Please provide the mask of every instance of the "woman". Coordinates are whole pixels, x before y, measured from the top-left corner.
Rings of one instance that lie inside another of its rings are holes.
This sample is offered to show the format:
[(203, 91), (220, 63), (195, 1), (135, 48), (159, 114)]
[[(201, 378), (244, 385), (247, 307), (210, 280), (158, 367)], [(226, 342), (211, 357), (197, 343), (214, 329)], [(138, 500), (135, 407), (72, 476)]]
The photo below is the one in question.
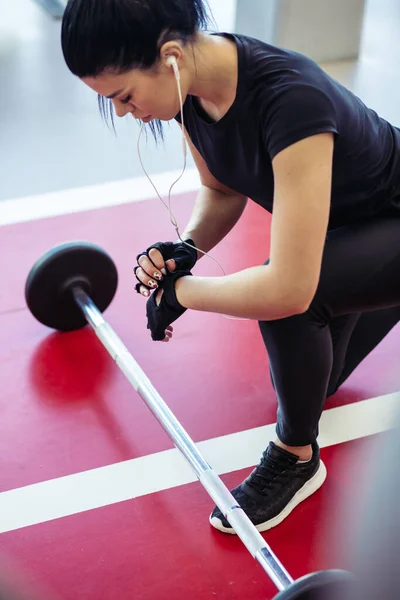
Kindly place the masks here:
[[(173, 323), (187, 308), (258, 320), (269, 358), (271, 374), (278, 401), (277, 437), (266, 449), (258, 466), (232, 493), (261, 532), (278, 524), (301, 502), (322, 486), (326, 476), (317, 441), (319, 420), (327, 396), (334, 393), (357, 366), (400, 320), (400, 131), (385, 121), (306, 57), (239, 35), (205, 33), (206, 11), (202, 0), (69, 0), (62, 27), (63, 52), (69, 69), (102, 98), (110, 98), (119, 118), (130, 114), (154, 127), (172, 119), (182, 122), (175, 75), (180, 77), (187, 139), (203, 183), (190, 220), (179, 242), (156, 243), (138, 255), (137, 291), (147, 297), (147, 322), (154, 340), (170, 341)], [(248, 197), (272, 213), (270, 257), (265, 264), (223, 277), (197, 278), (190, 273), (200, 255), (191, 246), (208, 252), (224, 238), (242, 215)], [(225, 532), (235, 533), (217, 507), (210, 516), (211, 525)]]

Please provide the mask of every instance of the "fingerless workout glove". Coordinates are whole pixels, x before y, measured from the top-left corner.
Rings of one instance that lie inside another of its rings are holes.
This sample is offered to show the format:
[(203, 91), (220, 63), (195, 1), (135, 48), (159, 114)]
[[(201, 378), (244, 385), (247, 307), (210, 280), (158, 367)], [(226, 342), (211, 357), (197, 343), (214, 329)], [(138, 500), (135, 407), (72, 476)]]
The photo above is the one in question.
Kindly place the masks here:
[(156, 303), (156, 293), (153, 293), (146, 303), (146, 311), (148, 323), (147, 328), (151, 331), (151, 336), (154, 341), (164, 341), (166, 328), (180, 317), (187, 309), (178, 302), (175, 291), (175, 284), (178, 279), (184, 276), (191, 276), (192, 274), (186, 270), (179, 270), (165, 276), (159, 287), (163, 289), (163, 293), (159, 307)]
[[(148, 256), (150, 250), (154, 248), (158, 250), (166, 261), (171, 259), (175, 260), (176, 266), (176, 270), (184, 270), (191, 271), (197, 262), (197, 251), (193, 248), (181, 242), (158, 242), (148, 247), (146, 251), (139, 254), (136, 259), (138, 262), (140, 256), (144, 255)], [(186, 241), (193, 246), (195, 245), (193, 240), (187, 239)]]

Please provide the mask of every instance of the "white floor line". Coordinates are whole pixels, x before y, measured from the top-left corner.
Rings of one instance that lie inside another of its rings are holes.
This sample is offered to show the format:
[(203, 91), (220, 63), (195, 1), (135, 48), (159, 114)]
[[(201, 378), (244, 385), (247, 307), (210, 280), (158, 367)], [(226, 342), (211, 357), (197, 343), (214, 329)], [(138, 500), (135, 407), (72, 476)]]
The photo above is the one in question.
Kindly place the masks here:
[[(64, 190), (55, 192), (0, 201), (0, 225), (8, 225), (51, 217), (146, 200), (156, 198), (156, 193), (147, 178), (144, 176), (136, 178)], [(198, 190), (200, 186), (200, 180), (197, 169), (192, 168), (186, 171), (182, 178), (173, 188), (172, 192), (174, 195)], [(161, 195), (165, 200), (171, 186), (181, 174), (180, 170), (151, 175), (151, 179)]]
[[(193, 482), (197, 479), (177, 449), (167, 451), (96, 469), (0, 493), (0, 533), (6, 532), (80, 513)], [(365, 437), (391, 429), (400, 409), (400, 394), (391, 394), (324, 411), (322, 416), (319, 441), (321, 448)], [(198, 443), (199, 449), (218, 474), (222, 474), (253, 466), (257, 463), (268, 441), (274, 437), (275, 424), (266, 426), (208, 440)]]

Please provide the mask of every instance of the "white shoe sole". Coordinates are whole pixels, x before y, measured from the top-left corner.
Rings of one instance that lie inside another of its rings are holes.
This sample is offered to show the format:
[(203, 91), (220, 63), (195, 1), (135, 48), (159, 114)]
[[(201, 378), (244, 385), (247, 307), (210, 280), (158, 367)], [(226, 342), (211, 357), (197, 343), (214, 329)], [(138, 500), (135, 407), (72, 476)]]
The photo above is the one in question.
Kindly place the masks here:
[[(256, 529), (260, 532), (266, 531), (280, 524), (298, 505), (309, 497), (319, 489), (323, 484), (327, 476), (327, 471), (324, 463), (320, 460), (320, 465), (316, 474), (309, 480), (303, 486), (294, 496), (285, 508), (281, 512), (281, 513), (272, 519), (256, 526)], [(224, 527), (221, 520), (210, 515), (209, 522), (213, 527), (222, 532), (235, 535), (236, 533), (234, 529)]]

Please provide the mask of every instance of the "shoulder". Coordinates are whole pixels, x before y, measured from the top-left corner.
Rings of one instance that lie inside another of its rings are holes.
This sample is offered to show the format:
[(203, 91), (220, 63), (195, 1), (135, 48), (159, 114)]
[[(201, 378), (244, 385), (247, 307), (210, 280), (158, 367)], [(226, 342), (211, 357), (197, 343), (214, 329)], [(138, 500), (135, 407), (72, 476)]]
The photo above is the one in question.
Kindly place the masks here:
[(270, 84), (281, 84), (286, 81), (301, 82), (313, 82), (317, 83), (329, 79), (324, 70), (313, 60), (305, 55), (292, 50), (280, 47), (267, 43), (256, 38), (238, 34), (225, 34), (232, 38), (236, 43), (239, 53), (239, 69), (246, 69), (249, 76), (259, 80), (267, 77)]
[(290, 110), (298, 111), (304, 108), (312, 110), (316, 105), (326, 110), (334, 111), (334, 103), (333, 99), (336, 95), (336, 82), (314, 61), (306, 56), (296, 52), (268, 44), (257, 39), (242, 35), (232, 34), (238, 46), (239, 52), (239, 75), (246, 94), (252, 103), (262, 115), (275, 114), (277, 109), (286, 107)]

